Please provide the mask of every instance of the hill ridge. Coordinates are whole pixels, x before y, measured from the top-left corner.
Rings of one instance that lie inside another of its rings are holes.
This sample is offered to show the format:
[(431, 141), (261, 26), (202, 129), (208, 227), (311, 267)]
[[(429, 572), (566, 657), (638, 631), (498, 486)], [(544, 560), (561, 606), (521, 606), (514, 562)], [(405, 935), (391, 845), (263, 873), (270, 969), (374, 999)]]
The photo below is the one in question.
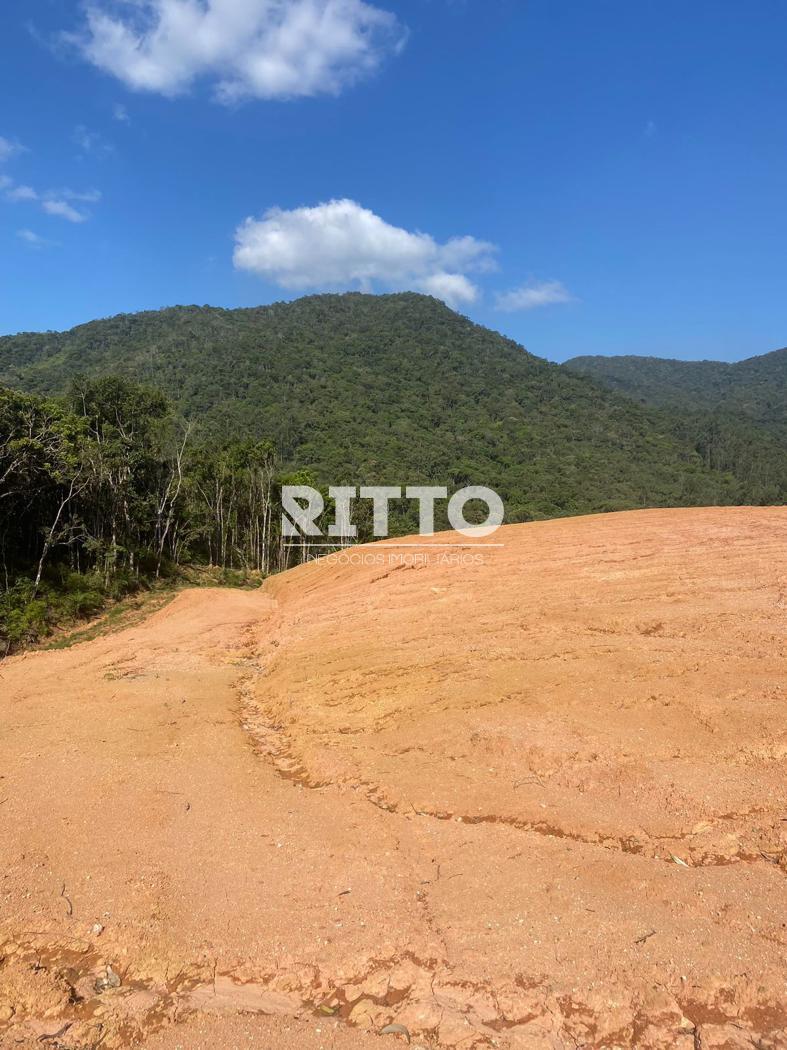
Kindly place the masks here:
[(787, 348), (780, 348), (734, 362), (706, 360), (696, 361), (633, 355), (610, 356), (584, 355), (569, 359), (562, 367), (591, 379), (607, 388), (651, 407), (689, 412), (701, 411), (726, 414), (754, 422), (782, 441), (787, 441)]
[(0, 384), (43, 395), (62, 394), (76, 376), (115, 373), (163, 390), (183, 413), (199, 422), (199, 440), (215, 445), (243, 438), (273, 440), (286, 467), (308, 468), (319, 483), (395, 483), (486, 484), (498, 490), (509, 508), (509, 520), (650, 506), (779, 501), (787, 487), (787, 468), (762, 470), (774, 454), (753, 432), (724, 441), (724, 453), (708, 455), (704, 435), (686, 431), (680, 420), (641, 406), (564, 367), (536, 357), (514, 341), (461, 316), (433, 297), (407, 292), (378, 296), (356, 292), (318, 295), (257, 307), (173, 307), (93, 321), (64, 332), (0, 337)]

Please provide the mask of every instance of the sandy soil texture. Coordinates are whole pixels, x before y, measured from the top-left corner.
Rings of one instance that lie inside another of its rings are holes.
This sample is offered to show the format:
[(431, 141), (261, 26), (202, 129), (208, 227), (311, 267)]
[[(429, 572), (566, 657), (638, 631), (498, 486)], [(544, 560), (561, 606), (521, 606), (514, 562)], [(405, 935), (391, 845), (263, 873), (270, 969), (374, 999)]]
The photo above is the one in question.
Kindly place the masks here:
[(63, 651), (26, 654), (0, 663), (0, 1047), (63, 1049), (141, 1047), (151, 1050), (359, 1050), (392, 1047), (610, 1048), (787, 1049), (787, 509), (739, 508), (625, 513), (507, 527), (490, 540), (503, 546), (464, 550), (456, 537), (435, 537), (432, 549), (382, 546), (300, 567), (253, 592), (187, 591), (140, 625)]

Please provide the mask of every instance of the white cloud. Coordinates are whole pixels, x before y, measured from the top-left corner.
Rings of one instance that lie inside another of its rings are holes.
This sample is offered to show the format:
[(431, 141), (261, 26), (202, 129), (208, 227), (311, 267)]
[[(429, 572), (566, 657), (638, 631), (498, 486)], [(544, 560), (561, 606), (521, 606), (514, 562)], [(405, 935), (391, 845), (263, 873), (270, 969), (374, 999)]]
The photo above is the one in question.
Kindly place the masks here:
[(378, 285), (388, 289), (420, 290), (438, 296), (452, 306), (473, 302), (478, 296), (478, 288), (466, 277), (467, 272), (494, 269), (494, 245), (469, 237), (456, 238), (441, 244), (427, 234), (409, 231), (389, 224), (370, 210), (351, 200), (343, 199), (288, 211), (277, 208), (269, 210), (260, 219), (248, 218), (236, 229), (235, 268), (251, 271), (289, 290), (359, 288), (370, 290)]
[(10, 178), (7, 182), (7, 187), (6, 198), (12, 202), (17, 202), (34, 201), (38, 200), (38, 194), (36, 190), (29, 186), (25, 185), (15, 185)]
[(130, 117), (127, 108), (123, 105), (118, 103), (113, 106), (113, 119), (119, 122), (126, 123), (130, 123)]
[(28, 229), (21, 229), (17, 231), (17, 237), (33, 248), (42, 248), (56, 245), (55, 242), (51, 241)]
[(50, 191), (46, 194), (50, 199), (55, 198), (84, 203), (97, 203), (102, 199), (102, 195), (100, 191), (96, 189), (92, 189), (85, 191), (74, 191), (67, 188)]
[(406, 34), (394, 15), (363, 0), (130, 0), (89, 0), (85, 28), (65, 36), (93, 64), (136, 90), (152, 91), (171, 97), (186, 92), (199, 77), (212, 80), (218, 100), (232, 102), (247, 98), (276, 99), (333, 94), (376, 69), (385, 55), (402, 47)]
[(81, 223), (87, 221), (89, 214), (74, 207), (72, 202), (83, 203), (94, 203), (101, 199), (100, 191), (75, 192), (67, 189), (56, 191), (47, 191), (41, 194), (32, 187), (25, 185), (15, 185), (11, 179), (4, 177), (0, 179), (0, 189), (9, 203), (38, 203), (42, 211), (51, 216), (63, 218), (73, 223)]
[(519, 288), (497, 294), (496, 305), (498, 310), (509, 312), (532, 310), (547, 305), (572, 302), (574, 298), (561, 282), (555, 280), (543, 282), (531, 282)]
[(84, 125), (77, 125), (72, 136), (73, 141), (84, 155), (91, 155), (99, 157), (105, 157), (111, 155), (114, 151), (114, 145), (104, 140), (100, 133), (90, 130)]
[[(0, 178), (0, 191), (7, 202), (15, 204), (26, 203), (35, 203), (48, 215), (62, 218), (73, 223), (83, 223), (89, 218), (89, 214), (74, 207), (73, 201), (81, 204), (98, 202), (101, 198), (101, 193), (95, 189), (79, 192), (66, 189), (39, 191), (31, 186), (17, 183), (10, 177), (4, 174)], [(16, 153), (25, 151), (22, 146), (12, 143), (7, 139), (0, 137), (0, 163)], [(31, 231), (20, 231), (19, 236), (31, 243), (25, 235)]]
[(17, 154), (24, 151), (22, 146), (0, 135), (0, 163), (4, 163)]
[(79, 211), (65, 200), (54, 198), (43, 200), (41, 207), (46, 213), (52, 216), (61, 217), (73, 223), (82, 223), (86, 221), (89, 216), (85, 213)]
[(420, 281), (419, 289), (445, 302), (450, 306), (457, 306), (461, 304), (473, 304), (479, 297), (479, 289), (465, 275), (445, 272), (438, 272)]

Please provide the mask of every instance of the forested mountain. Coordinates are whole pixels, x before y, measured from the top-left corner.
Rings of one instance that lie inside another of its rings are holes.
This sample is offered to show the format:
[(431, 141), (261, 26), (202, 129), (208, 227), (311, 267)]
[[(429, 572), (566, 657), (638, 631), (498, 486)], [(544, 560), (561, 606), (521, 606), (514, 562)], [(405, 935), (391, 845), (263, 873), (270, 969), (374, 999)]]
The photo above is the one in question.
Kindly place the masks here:
[(351, 294), (311, 296), (294, 302), (243, 310), (185, 307), (95, 321), (64, 333), (28, 334), (0, 339), (0, 383), (34, 393), (61, 394), (75, 376), (117, 374), (163, 390), (196, 425), (194, 442), (216, 446), (236, 437), (271, 440), (285, 468), (308, 468), (321, 483), (406, 482), (429, 480), (446, 484), (484, 483), (501, 491), (511, 519), (639, 506), (775, 501), (785, 480), (773, 470), (768, 449), (740, 463), (737, 450), (727, 448), (722, 456), (711, 455), (669, 417), (637, 405), (561, 368), (532, 356), (515, 343), (460, 316), (433, 298), (414, 294), (379, 296)]
[[(93, 611), (103, 602), (185, 562), (262, 574), (285, 568), (303, 555), (281, 535), (281, 486), (289, 480), (320, 485), (431, 482), (453, 489), (470, 484), (492, 486), (505, 501), (508, 520), (640, 507), (783, 502), (787, 493), (787, 459), (778, 428), (779, 398), (766, 399), (769, 381), (751, 382), (761, 397), (749, 415), (652, 409), (561, 366), (542, 361), (495, 332), (477, 326), (429, 297), (413, 294), (381, 295), (314, 296), (291, 303), (244, 310), (185, 307), (95, 321), (64, 333), (26, 334), (0, 340), (0, 446), (0, 652), (38, 636), (65, 616)], [(417, 507), (403, 503), (392, 507), (392, 532), (416, 531)], [(358, 506), (355, 518), (361, 539), (371, 539), (369, 507)], [(444, 506), (438, 509), (438, 527), (445, 527)]]
[(732, 416), (751, 421), (783, 440), (787, 440), (787, 348), (732, 364), (712, 361), (689, 362), (648, 357), (624, 356), (617, 357), (583, 356), (566, 361), (565, 368), (593, 379), (611, 390), (624, 394), (646, 405), (693, 413), (699, 410)]

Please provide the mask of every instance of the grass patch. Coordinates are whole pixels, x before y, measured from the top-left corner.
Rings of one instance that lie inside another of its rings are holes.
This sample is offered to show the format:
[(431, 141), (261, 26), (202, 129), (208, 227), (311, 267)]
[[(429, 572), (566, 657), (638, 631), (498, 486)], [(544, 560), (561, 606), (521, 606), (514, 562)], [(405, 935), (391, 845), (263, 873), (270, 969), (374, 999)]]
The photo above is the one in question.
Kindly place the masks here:
[(45, 650), (63, 650), (84, 642), (92, 641), (98, 637), (115, 633), (136, 625), (171, 602), (184, 585), (167, 584), (141, 594), (119, 600), (92, 622), (84, 626), (70, 629), (65, 627), (56, 629), (60, 636), (36, 647)]
[(63, 649), (133, 626), (170, 602), (180, 590), (190, 587), (223, 587), (253, 589), (261, 586), (264, 578), (259, 574), (188, 565), (174, 569), (158, 580), (139, 578), (115, 581), (108, 592), (95, 574), (66, 573), (47, 579), (34, 596), (32, 580), (20, 579), (0, 595), (0, 658), (27, 649)]

